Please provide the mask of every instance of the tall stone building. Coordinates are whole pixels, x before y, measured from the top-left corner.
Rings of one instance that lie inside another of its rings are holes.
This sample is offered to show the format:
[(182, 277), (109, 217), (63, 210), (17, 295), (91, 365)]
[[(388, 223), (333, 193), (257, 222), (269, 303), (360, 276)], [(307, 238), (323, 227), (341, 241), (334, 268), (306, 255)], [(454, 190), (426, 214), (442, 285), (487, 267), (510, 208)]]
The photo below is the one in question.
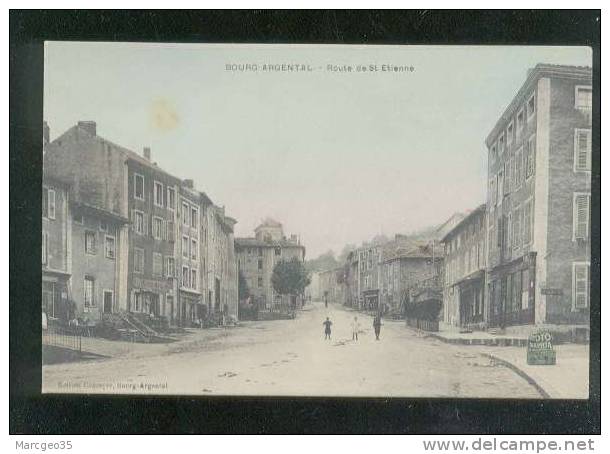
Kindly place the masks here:
[[(234, 222), (203, 193), (195, 189), (192, 180), (182, 180), (165, 171), (152, 160), (150, 148), (144, 148), (141, 155), (111, 142), (98, 135), (96, 122), (82, 121), (45, 146), (43, 173), (69, 183), (68, 195), (73, 219), (69, 222), (74, 239), (73, 256), (79, 269), (92, 278), (95, 271), (103, 281), (84, 278), (81, 292), (80, 280), (69, 283), (76, 302), (83, 295), (82, 307), (90, 307), (92, 300), (102, 313), (124, 311), (164, 317), (172, 324), (188, 325), (219, 314), (237, 316), (237, 276), (232, 233)], [(85, 246), (85, 261), (77, 253), (81, 244)], [(89, 311), (98, 314), (99, 310)]]
[(487, 298), (489, 306), (488, 322), (492, 326), (551, 323), (587, 324), (589, 319), (590, 219), (592, 134), (592, 68), (540, 64), (529, 71), (526, 80), (487, 137), (488, 157), (487, 226)]
[(305, 258), (305, 249), (295, 234), (288, 238), (284, 234), (282, 224), (267, 217), (254, 231), (255, 237), (235, 238), (235, 247), (238, 263), (238, 269), (245, 279), (252, 296), (260, 307), (269, 308), (280, 302), (280, 296), (274, 291), (271, 281), (274, 266), (281, 260), (289, 260), (296, 258), (303, 262)]

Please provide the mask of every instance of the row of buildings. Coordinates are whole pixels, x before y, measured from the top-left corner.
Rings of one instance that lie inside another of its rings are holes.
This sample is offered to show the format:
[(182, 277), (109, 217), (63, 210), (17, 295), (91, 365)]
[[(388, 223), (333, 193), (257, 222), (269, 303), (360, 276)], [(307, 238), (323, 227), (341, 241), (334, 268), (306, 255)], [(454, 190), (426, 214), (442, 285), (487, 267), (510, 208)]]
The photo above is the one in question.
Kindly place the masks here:
[(238, 273), (242, 270), (250, 281), (251, 288), (260, 289), (271, 303), (270, 278), (273, 259), (288, 256), (297, 250), (304, 259), (304, 249), (295, 239), (285, 240), (280, 224), (270, 226), (266, 223), (258, 227), (256, 239), (234, 239), (234, 228), (236, 221), (225, 212), (225, 208), (217, 205), (189, 179), (181, 179), (163, 170), (152, 158), (150, 148), (144, 148), (141, 155), (98, 136), (96, 122), (81, 121), (51, 142), (49, 128), (45, 121), (43, 144), (44, 155), (42, 221), (42, 307), (48, 316), (65, 320), (79, 317), (94, 324), (101, 321), (106, 314), (126, 313), (143, 314), (167, 320), (168, 325), (189, 325), (223, 317), (238, 318)]
[(362, 247), (350, 253), (345, 265), (319, 274), (317, 294), (332, 295), (337, 302), (362, 309), (400, 311), (407, 302), (417, 301), (418, 295), (425, 293), (425, 298), (439, 298), (441, 305), (440, 318), (446, 323), (471, 329), (540, 324), (588, 324), (590, 299), (590, 221), (592, 142), (592, 68), (539, 64), (528, 72), (526, 80), (485, 140), (488, 152), (487, 201), (466, 213), (458, 213), (445, 222), (428, 241), (418, 243), (400, 235), (386, 244)]

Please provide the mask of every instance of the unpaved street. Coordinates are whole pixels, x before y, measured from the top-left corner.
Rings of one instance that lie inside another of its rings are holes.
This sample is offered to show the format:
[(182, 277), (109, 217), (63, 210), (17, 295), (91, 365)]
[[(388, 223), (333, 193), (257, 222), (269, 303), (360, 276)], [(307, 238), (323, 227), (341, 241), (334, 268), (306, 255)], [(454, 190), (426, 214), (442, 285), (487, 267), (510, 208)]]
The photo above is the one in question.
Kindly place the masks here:
[[(164, 347), (151, 346), (149, 355), (122, 355), (112, 359), (43, 366), (43, 392), (148, 393), (200, 395), (258, 395), (408, 397), (541, 398), (535, 389), (513, 372), (481, 356), (479, 348), (449, 345), (420, 335), (405, 327), (404, 322), (384, 321), (380, 341), (375, 340), (370, 317), (338, 307), (325, 308), (321, 302), (306, 307), (295, 320), (242, 323), (240, 327), (227, 330), (206, 342), (179, 343)], [(352, 341), (350, 322), (356, 314), (363, 331), (357, 342)], [(323, 322), (328, 315), (333, 323), (332, 340), (324, 340)]]

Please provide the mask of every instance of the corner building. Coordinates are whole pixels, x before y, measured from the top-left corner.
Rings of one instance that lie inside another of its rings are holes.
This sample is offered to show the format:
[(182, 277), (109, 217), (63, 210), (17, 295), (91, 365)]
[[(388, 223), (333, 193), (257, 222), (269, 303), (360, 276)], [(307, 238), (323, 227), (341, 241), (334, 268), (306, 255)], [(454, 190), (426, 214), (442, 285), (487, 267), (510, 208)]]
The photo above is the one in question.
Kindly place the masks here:
[(540, 64), (530, 70), (524, 83), (486, 139), (488, 151), (487, 232), (487, 294), (489, 326), (502, 326), (536, 324), (589, 324), (591, 159), (592, 151), (592, 68)]

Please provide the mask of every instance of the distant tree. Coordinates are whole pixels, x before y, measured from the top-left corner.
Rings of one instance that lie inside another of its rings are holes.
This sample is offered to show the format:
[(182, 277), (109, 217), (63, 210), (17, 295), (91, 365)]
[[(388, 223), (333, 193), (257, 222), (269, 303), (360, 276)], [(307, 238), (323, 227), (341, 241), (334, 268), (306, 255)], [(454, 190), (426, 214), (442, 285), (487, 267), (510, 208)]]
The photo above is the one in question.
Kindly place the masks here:
[(242, 272), (240, 270), (238, 277), (238, 299), (241, 301), (247, 299), (250, 295), (249, 287), (248, 286), (247, 281), (244, 276)]
[(350, 252), (356, 251), (357, 247), (355, 244), (346, 244), (339, 255), (338, 258), (339, 263), (341, 264), (345, 263)]
[(304, 262), (295, 257), (288, 261), (279, 261), (275, 266), (271, 278), (271, 282), (275, 291), (281, 295), (299, 295), (303, 293), (305, 288), (310, 284), (310, 276), (303, 263)]
[(307, 261), (305, 265), (308, 271), (322, 271), (336, 268), (339, 264), (336, 259), (333, 250), (328, 250), (328, 251), (320, 255), (316, 258)]

